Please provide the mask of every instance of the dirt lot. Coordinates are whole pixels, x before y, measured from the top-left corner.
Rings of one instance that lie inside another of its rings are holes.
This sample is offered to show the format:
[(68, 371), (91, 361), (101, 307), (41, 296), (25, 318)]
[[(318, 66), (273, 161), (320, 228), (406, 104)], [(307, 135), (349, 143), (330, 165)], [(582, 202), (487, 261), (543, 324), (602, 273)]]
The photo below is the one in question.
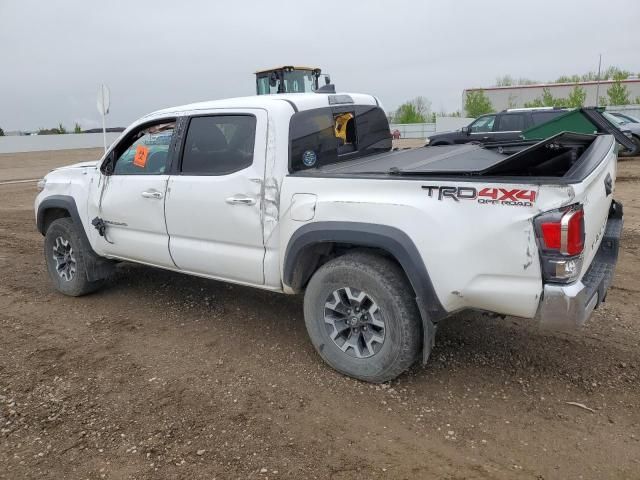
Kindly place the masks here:
[[(0, 440), (0, 478), (138, 479), (317, 478), (577, 479), (640, 478), (640, 200), (640, 159), (621, 162), (616, 197), (625, 203), (626, 223), (617, 278), (606, 302), (583, 330), (565, 333), (542, 331), (525, 320), (488, 318), (472, 312), (455, 316), (441, 326), (431, 361), (387, 385), (373, 386), (345, 378), (324, 366), (306, 338), (300, 297), (288, 297), (133, 265), (122, 265), (107, 287), (97, 294), (77, 299), (64, 297), (52, 291), (44, 266), (41, 235), (35, 231), (32, 204), (36, 191), (32, 183), (0, 185)], [(100, 152), (96, 151), (0, 155), (0, 181), (37, 178), (50, 167)], [(587, 409), (566, 402), (582, 403)]]

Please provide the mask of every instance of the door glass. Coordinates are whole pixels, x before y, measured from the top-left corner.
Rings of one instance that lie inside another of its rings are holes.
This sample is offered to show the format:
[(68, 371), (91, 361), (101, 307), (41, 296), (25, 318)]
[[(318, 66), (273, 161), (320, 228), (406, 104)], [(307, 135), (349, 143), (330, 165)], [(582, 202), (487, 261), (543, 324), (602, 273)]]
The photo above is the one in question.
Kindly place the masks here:
[(147, 127), (139, 131), (129, 138), (130, 143), (124, 145), (124, 152), (118, 147), (117, 153), (121, 152), (118, 157), (115, 166), (113, 174), (118, 175), (156, 175), (163, 174), (167, 171), (169, 155), (168, 154), (175, 127), (175, 122), (168, 122)]
[(489, 115), (487, 116), (481, 117), (471, 124), (471, 133), (491, 132), (492, 131), (495, 119), (495, 115)]
[(196, 117), (191, 119), (187, 134), (182, 161), (181, 170), (182, 174), (201, 175), (226, 175), (249, 167), (253, 162), (253, 155), (256, 127), (256, 118), (251, 115), (218, 115), (220, 116)]
[(499, 131), (522, 131), (524, 128), (524, 114), (507, 114), (501, 116), (499, 124)]

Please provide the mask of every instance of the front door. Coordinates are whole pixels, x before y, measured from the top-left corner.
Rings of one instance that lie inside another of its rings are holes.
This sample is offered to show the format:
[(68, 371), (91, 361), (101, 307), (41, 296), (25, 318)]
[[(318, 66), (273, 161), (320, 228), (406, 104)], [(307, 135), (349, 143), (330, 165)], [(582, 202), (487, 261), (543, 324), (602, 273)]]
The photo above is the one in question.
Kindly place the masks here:
[(264, 284), (263, 264), (265, 255), (262, 225), (262, 188), (265, 171), (267, 116), (264, 110), (241, 110), (192, 117), (189, 122), (179, 164), (169, 179), (165, 209), (167, 229), (170, 239), (170, 252), (177, 266), (183, 271), (221, 279), (256, 285)]
[(131, 132), (114, 148), (115, 162), (112, 173), (108, 175), (102, 174), (91, 184), (88, 209), (89, 223), (96, 218), (101, 219), (106, 226), (105, 235), (101, 237), (96, 229), (91, 228), (90, 233), (95, 250), (100, 255), (171, 268), (176, 268), (169, 253), (168, 238), (164, 215), (164, 206), (175, 122), (173, 118), (148, 124)]

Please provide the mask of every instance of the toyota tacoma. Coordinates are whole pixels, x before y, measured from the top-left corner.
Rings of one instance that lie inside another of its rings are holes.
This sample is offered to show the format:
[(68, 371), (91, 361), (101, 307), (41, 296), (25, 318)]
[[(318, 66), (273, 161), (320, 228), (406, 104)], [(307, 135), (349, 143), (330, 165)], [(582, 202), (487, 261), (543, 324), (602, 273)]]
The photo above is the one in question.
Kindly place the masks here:
[(385, 113), (375, 97), (363, 94), (306, 93), (247, 97), (193, 104), (154, 112), (131, 124), (98, 162), (87, 162), (56, 169), (43, 178), (35, 203), (36, 225), (44, 237), (44, 258), (54, 287), (65, 295), (78, 296), (98, 290), (118, 262), (126, 261), (287, 294), (304, 294), (304, 318), (311, 341), (320, 356), (337, 371), (365, 381), (382, 382), (395, 378), (420, 358), (425, 362), (431, 353), (437, 326), (453, 313), (468, 309), (526, 318), (543, 325), (580, 327), (604, 299), (612, 280), (622, 228), (622, 206), (613, 199), (617, 164), (616, 144), (612, 136), (564, 133), (512, 152), (469, 145), (394, 151)]

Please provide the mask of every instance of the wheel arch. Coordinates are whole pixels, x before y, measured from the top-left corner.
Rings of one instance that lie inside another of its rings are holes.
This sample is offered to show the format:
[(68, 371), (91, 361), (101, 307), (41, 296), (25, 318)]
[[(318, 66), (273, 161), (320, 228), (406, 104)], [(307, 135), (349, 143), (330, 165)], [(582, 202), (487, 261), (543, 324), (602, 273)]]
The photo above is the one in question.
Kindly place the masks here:
[(109, 276), (113, 268), (113, 262), (97, 255), (92, 247), (79, 214), (74, 197), (63, 195), (54, 195), (44, 199), (38, 206), (36, 216), (36, 225), (39, 232), (44, 236), (50, 224), (54, 221), (60, 218), (70, 218), (78, 227), (78, 233), (83, 246), (87, 253), (85, 260), (87, 269), (87, 276), (88, 280), (93, 281), (105, 278)]
[(323, 256), (332, 258), (354, 248), (376, 249), (384, 252), (398, 263), (412, 286), (423, 324), (424, 340), (423, 358), (425, 362), (430, 353), (435, 331), (434, 324), (446, 317), (447, 313), (438, 299), (429, 274), (416, 246), (406, 233), (394, 227), (376, 224), (353, 222), (317, 222), (302, 226), (292, 235), (286, 248), (283, 269), (283, 283), (295, 291), (302, 291), (313, 274), (322, 263)]
[(60, 195), (56, 195), (45, 198), (38, 206), (36, 217), (36, 225), (39, 232), (44, 236), (50, 224), (55, 220), (60, 218), (69, 217), (76, 223), (80, 220), (75, 201), (72, 197)]

